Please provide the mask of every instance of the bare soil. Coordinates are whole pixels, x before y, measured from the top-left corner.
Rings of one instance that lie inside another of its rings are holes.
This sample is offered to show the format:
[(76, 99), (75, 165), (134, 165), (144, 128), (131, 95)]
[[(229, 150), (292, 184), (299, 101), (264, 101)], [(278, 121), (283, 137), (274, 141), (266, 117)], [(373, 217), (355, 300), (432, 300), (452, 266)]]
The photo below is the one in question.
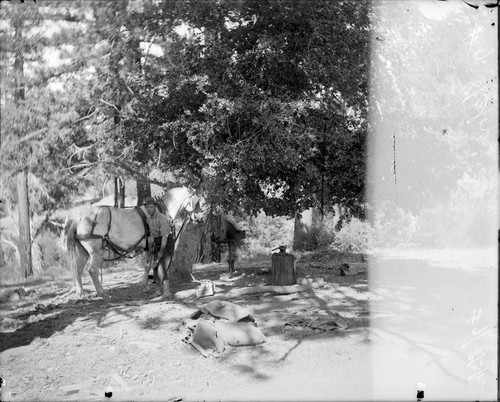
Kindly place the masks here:
[[(285, 296), (267, 294), (249, 295), (231, 301), (250, 310), (267, 339), (263, 345), (229, 348), (219, 357), (206, 358), (183, 340), (186, 335), (185, 322), (194, 311), (209, 301), (208, 297), (189, 302), (170, 301), (151, 302), (154, 285), (145, 293), (140, 285), (142, 270), (135, 264), (120, 264), (103, 272), (104, 287), (112, 298), (108, 301), (97, 297), (89, 276), (84, 275), (84, 287), (88, 293), (84, 299), (76, 298), (73, 281), (36, 281), (2, 287), (0, 297), (3, 301), (0, 308), (0, 375), (5, 382), (2, 388), (2, 400), (106, 400), (105, 391), (112, 391), (112, 400), (370, 400), (369, 322), (368, 309), (369, 292), (366, 274), (341, 276), (340, 267), (343, 262), (360, 262), (359, 255), (305, 254), (297, 263), (297, 272), (300, 277), (323, 278), (326, 283), (322, 288)], [(193, 273), (196, 280), (211, 279), (219, 293), (232, 289), (269, 284), (270, 275), (262, 271), (270, 266), (270, 258), (252, 261), (240, 261), (236, 263), (237, 274), (230, 280), (225, 279), (227, 264), (196, 266)], [(323, 317), (337, 321), (342, 326), (329, 330), (287, 325), (299, 317), (308, 318)], [(174, 292), (198, 286), (199, 282), (171, 284)]]

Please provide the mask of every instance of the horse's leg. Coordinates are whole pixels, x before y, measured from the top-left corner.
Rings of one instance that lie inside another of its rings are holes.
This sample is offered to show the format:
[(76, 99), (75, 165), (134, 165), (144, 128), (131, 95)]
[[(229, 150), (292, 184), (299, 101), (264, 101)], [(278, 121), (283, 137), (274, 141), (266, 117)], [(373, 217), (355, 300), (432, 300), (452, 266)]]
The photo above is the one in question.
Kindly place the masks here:
[(88, 259), (88, 256), (83, 254), (84, 253), (79, 253), (76, 257), (75, 270), (74, 272), (76, 285), (76, 292), (78, 296), (82, 297), (84, 294), (82, 282), (82, 276), (84, 268)]
[(106, 295), (104, 290), (99, 279), (99, 270), (101, 267), (103, 260), (102, 256), (98, 253), (92, 253), (90, 260), (89, 273), (92, 279), (97, 292), (99, 296), (105, 297)]

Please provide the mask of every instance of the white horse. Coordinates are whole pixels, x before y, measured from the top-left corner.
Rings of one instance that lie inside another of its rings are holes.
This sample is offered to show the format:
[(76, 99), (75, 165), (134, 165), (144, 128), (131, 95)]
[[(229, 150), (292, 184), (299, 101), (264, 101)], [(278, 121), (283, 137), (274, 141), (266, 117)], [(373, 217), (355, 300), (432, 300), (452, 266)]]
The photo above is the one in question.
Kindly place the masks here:
[[(101, 284), (98, 273), (104, 260), (113, 260), (128, 256), (134, 256), (146, 250), (146, 256), (143, 260), (144, 273), (143, 278), (143, 285), (147, 285), (148, 275), (150, 268), (149, 259), (149, 251), (146, 246), (147, 235), (146, 230), (146, 212), (144, 206), (126, 209), (106, 206), (94, 206), (84, 215), (73, 221), (68, 232), (67, 243), (68, 249), (74, 256), (74, 271), (77, 295), (83, 296), (82, 276), (84, 268), (90, 257), (88, 270), (98, 295), (108, 298)], [(168, 190), (160, 200), (166, 208), (167, 216), (173, 221), (184, 211), (188, 212), (189, 218), (194, 220), (196, 216), (195, 209), (199, 208), (200, 198), (185, 187), (178, 187)], [(160, 282), (160, 290), (162, 294), (170, 294), (169, 286), (167, 281), (166, 286)], [(172, 247), (171, 252), (170, 259), (174, 255)]]

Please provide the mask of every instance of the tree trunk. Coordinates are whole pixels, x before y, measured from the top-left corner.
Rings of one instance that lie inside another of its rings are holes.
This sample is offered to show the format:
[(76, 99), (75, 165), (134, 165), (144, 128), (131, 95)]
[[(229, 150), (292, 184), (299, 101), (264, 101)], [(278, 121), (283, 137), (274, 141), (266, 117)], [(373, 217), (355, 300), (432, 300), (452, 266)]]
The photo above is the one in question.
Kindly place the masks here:
[(197, 252), (200, 242), (201, 237), (205, 229), (206, 224), (195, 224), (189, 221), (186, 224), (182, 232), (179, 237), (171, 267), (170, 266), (169, 278), (174, 282), (188, 282), (192, 281), (192, 273), (193, 263), (195, 263)]
[(201, 239), (200, 244), (200, 251), (199, 253), (200, 259), (198, 262), (205, 264), (216, 262), (220, 262), (221, 258), (220, 245), (212, 242), (212, 234), (220, 230), (221, 226), (221, 215), (215, 215), (210, 213), (207, 218), (206, 229)]
[(321, 212), (316, 208), (311, 208), (301, 213), (302, 215), (299, 219), (298, 213), (295, 218), (294, 237), (294, 245), (293, 247), (295, 251), (304, 250), (308, 251), (313, 250), (319, 245), (319, 236), (321, 231), (322, 219)]
[(21, 268), (23, 276), (25, 279), (33, 275), (32, 268), (31, 243), (30, 228), (29, 198), (28, 193), (28, 188), (27, 169), (25, 169), (18, 174), (17, 181), (18, 205), (19, 235), (19, 248)]
[(118, 179), (119, 191), (119, 207), (121, 208), (125, 208), (125, 182), (122, 177)]
[[(33, 275), (32, 267), (30, 224), (29, 193), (28, 190), (28, 169), (24, 168), (18, 175), (17, 180), (18, 210), (19, 230), (19, 242), (20, 264), (23, 278), (27, 278)], [(14, 101), (18, 107), (24, 103), (25, 97), (24, 57), (21, 46), (18, 46), (15, 54), (14, 67), (15, 80)], [(16, 19), (15, 28), (15, 39), (17, 43), (21, 43), (22, 37), (22, 22)]]
[(119, 192), (118, 181), (118, 177), (115, 176), (114, 179), (114, 207), (118, 207)]
[[(25, 101), (25, 91), (24, 68), (24, 56), (22, 52), (22, 47), (23, 46), (19, 45), (16, 50), (14, 64), (14, 73), (15, 75), (14, 80), (15, 84), (14, 93), (14, 99), (17, 105)], [(16, 43), (21, 43), (22, 39), (22, 22), (16, 19), (15, 30), (14, 38)]]
[(151, 187), (149, 183), (145, 183), (140, 181), (136, 181), (137, 197), (137, 206), (138, 206), (142, 205), (146, 197), (150, 197), (151, 195)]
[(312, 208), (302, 212), (300, 218), (298, 213), (295, 217), (294, 233), (293, 246), (294, 251), (304, 250), (308, 250), (310, 248), (309, 245), (311, 241), (310, 238), (310, 233), (312, 225)]
[(123, 179), (121, 177), (115, 176), (114, 181), (114, 206), (116, 207), (125, 208), (125, 183)]

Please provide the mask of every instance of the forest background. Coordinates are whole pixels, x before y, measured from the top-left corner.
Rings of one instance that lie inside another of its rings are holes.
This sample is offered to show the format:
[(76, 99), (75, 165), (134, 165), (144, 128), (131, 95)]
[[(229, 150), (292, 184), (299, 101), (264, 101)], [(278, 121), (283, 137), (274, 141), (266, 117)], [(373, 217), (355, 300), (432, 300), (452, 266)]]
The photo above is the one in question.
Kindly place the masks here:
[[(357, 252), (390, 247), (487, 247), (496, 243), (498, 159), (497, 130), (498, 89), (496, 9), (480, 3), (476, 9), (463, 2), (423, 2), (313, 1), (273, 1), (255, 0), (195, 2), (142, 0), (69, 2), (40, 0), (36, 2), (1, 2), (1, 199), (1, 279), (32, 275), (32, 265), (39, 274), (59, 275), (67, 271), (64, 247), (57, 241), (66, 216), (75, 217), (79, 209), (103, 198), (122, 207), (140, 204), (146, 195), (160, 195), (173, 181), (196, 188), (211, 206), (212, 216), (230, 215), (249, 235), (240, 258), (268, 253), (282, 243), (295, 251), (328, 248)], [(204, 229), (207, 234), (218, 224), (214, 220)]]

